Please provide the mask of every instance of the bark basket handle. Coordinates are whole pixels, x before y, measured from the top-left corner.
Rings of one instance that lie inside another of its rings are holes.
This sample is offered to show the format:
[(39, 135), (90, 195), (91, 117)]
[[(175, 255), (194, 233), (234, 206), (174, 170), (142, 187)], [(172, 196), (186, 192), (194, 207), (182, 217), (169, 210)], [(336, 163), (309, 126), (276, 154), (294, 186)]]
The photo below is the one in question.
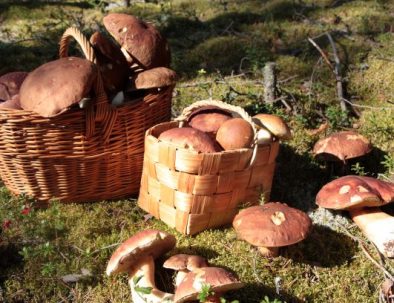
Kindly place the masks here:
[[(101, 74), (99, 69), (97, 66), (97, 77), (94, 84), (95, 102), (86, 109), (86, 137), (91, 137), (95, 131), (95, 122), (103, 122), (103, 136), (104, 144), (108, 142), (111, 133), (117, 117), (117, 110), (110, 105), (108, 98), (105, 92)], [(71, 38), (74, 38), (81, 48), (86, 59), (96, 64), (96, 57), (92, 46), (80, 30), (75, 27), (69, 27), (61, 37), (59, 51), (59, 57), (63, 58), (68, 56), (68, 51)]]
[(180, 116), (175, 119), (176, 121), (180, 121), (180, 127), (182, 127), (186, 121), (187, 122), (190, 117), (195, 111), (205, 107), (222, 109), (231, 113), (234, 117), (238, 117), (242, 118), (248, 122), (252, 127), (254, 135), (252, 146), (253, 150), (252, 156), (248, 167), (252, 166), (256, 158), (257, 151), (258, 147), (257, 140), (257, 130), (252, 118), (242, 107), (236, 106), (217, 100), (202, 100), (196, 102), (185, 108)]

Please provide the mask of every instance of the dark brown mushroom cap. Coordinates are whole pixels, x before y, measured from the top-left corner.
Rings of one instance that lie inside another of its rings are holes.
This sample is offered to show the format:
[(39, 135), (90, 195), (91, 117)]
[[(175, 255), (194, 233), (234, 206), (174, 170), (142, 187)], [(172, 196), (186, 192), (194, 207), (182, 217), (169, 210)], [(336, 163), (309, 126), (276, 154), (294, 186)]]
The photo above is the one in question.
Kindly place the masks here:
[(177, 76), (174, 70), (164, 67), (153, 68), (148, 70), (133, 74), (131, 77), (130, 86), (131, 89), (142, 89), (159, 88), (172, 85), (176, 83)]
[(254, 136), (254, 132), (252, 127), (249, 122), (241, 118), (234, 118), (224, 122), (220, 127), (217, 132), (216, 137), (217, 142), (226, 150), (230, 150), (242, 148), (250, 148), (253, 142)]
[(205, 267), (209, 266), (208, 265), (207, 261), (202, 257), (197, 255), (179, 254), (172, 256), (164, 262), (163, 267), (166, 268), (175, 270), (179, 271), (180, 270), (185, 270), (192, 271), (198, 268)]
[(104, 25), (108, 31), (114, 38), (130, 55), (134, 61), (144, 69), (148, 69), (161, 66), (168, 67), (170, 63), (170, 51), (166, 40), (153, 25), (143, 21), (134, 16), (120, 13), (111, 13), (104, 17), (103, 21)]
[[(372, 178), (349, 175), (337, 179), (328, 183), (321, 188), (316, 197), (316, 204), (322, 207), (332, 209), (353, 209), (365, 207), (372, 207), (384, 205), (392, 201), (394, 196), (394, 192), (389, 183), (378, 180)], [(384, 195), (385, 199), (381, 196)]]
[(126, 84), (128, 80), (129, 70), (128, 64), (123, 54), (118, 46), (116, 45), (109, 39), (100, 33), (96, 32), (90, 37), (90, 42), (93, 47), (95, 51), (96, 56), (98, 65), (102, 75), (104, 86), (107, 92), (114, 93), (125, 89)]
[(216, 134), (221, 125), (226, 121), (232, 119), (231, 115), (227, 113), (219, 112), (211, 111), (213, 112), (206, 112), (206, 111), (191, 116), (189, 120), (189, 125), (194, 128), (200, 130), (209, 134), (213, 136), (216, 136)]
[(321, 140), (317, 141), (313, 149), (313, 153), (316, 157), (318, 159), (325, 161), (346, 161), (346, 160), (363, 156), (369, 153), (373, 149), (368, 139), (354, 131), (343, 131), (341, 132), (335, 133)]
[(291, 139), (291, 131), (286, 122), (280, 117), (275, 115), (267, 114), (258, 114), (253, 117), (253, 120), (258, 126), (266, 128), (269, 131), (275, 136), (279, 138), (284, 140), (288, 140)]
[(58, 115), (82, 99), (89, 96), (94, 82), (97, 76), (97, 71), (95, 65), (91, 62), (85, 59), (74, 57), (67, 57), (46, 63), (37, 68), (28, 75), (22, 85), (20, 91), (20, 101), (23, 109), (35, 112), (44, 117), (50, 117)]
[(210, 137), (205, 133), (199, 130), (189, 127), (184, 127), (182, 128), (175, 128), (162, 132), (158, 138), (159, 140), (176, 145), (178, 147), (192, 150), (197, 152), (208, 153), (217, 152), (221, 150)]
[(121, 272), (131, 272), (140, 259), (146, 256), (151, 256), (156, 258), (172, 249), (176, 244), (176, 240), (174, 236), (166, 232), (157, 230), (145, 230), (137, 233), (121, 244), (116, 250), (111, 257), (106, 269), (107, 276), (109, 275)]
[(250, 207), (240, 211), (233, 220), (233, 226), (239, 238), (246, 241), (255, 246), (270, 247), (279, 247), (294, 244), (306, 238), (311, 228), (311, 220), (307, 214), (297, 209), (290, 207), (285, 204), (277, 202), (271, 202), (263, 205)]
[(17, 95), (19, 94), (15, 95), (10, 99), (0, 103), (0, 108), (16, 109), (20, 110), (21, 109), (19, 95)]
[(11, 99), (14, 95), (19, 94), (20, 87), (27, 76), (29, 74), (26, 72), (11, 72), (0, 76), (0, 100), (7, 100)]
[(175, 303), (187, 302), (188, 301), (197, 300), (198, 296), (202, 289), (203, 285), (209, 285), (211, 290), (216, 293), (223, 293), (227, 291), (238, 289), (243, 287), (243, 283), (237, 280), (237, 278), (231, 273), (222, 268), (214, 267), (203, 267), (188, 273), (179, 285), (176, 290), (174, 300)]

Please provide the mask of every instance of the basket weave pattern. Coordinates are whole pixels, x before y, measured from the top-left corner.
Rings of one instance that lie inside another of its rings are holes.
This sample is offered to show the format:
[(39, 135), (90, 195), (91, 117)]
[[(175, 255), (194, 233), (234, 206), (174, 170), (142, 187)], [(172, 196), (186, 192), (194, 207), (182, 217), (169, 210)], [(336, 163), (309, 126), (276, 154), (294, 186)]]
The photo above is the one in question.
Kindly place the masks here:
[[(138, 193), (142, 168), (145, 132), (152, 126), (170, 119), (171, 101), (173, 87), (168, 87), (159, 91), (153, 90), (142, 98), (130, 101), (119, 107), (111, 108), (107, 103), (98, 104), (87, 110), (72, 109), (60, 115), (49, 118), (43, 118), (29, 111), (9, 109), (0, 109), (0, 175), (8, 189), (15, 194), (25, 194), (43, 202), (55, 198), (63, 202), (84, 202), (120, 198)], [(68, 44), (69, 35), (63, 41)], [(75, 37), (78, 43), (83, 39)], [(104, 94), (99, 92), (96, 98)], [(81, 45), (83, 49), (89, 46)], [(94, 61), (94, 57), (88, 59)]]
[(268, 202), (270, 193), (275, 166), (275, 161), (279, 148), (279, 143), (275, 142), (265, 145), (258, 146), (254, 161), (250, 166), (253, 154), (253, 148), (213, 153), (199, 153), (177, 147), (169, 143), (163, 142), (157, 139), (162, 132), (172, 128), (179, 127), (181, 122), (167, 122), (155, 126), (148, 130), (145, 139), (145, 149), (143, 169), (140, 193), (138, 205), (143, 209), (172, 227), (185, 234), (191, 235), (206, 229), (231, 223), (241, 203), (257, 204), (261, 193)]

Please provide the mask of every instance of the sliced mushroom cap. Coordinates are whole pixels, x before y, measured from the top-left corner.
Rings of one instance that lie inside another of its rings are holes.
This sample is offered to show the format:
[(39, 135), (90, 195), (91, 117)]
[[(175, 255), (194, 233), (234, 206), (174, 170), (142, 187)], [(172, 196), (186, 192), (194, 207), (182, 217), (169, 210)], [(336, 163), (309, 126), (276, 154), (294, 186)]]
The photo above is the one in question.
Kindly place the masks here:
[(168, 86), (173, 85), (176, 83), (177, 76), (175, 72), (169, 68), (163, 67), (153, 68), (148, 70), (133, 74), (131, 77), (130, 86), (130, 90), (140, 89), (144, 89), (159, 88)]
[(177, 303), (185, 302), (189, 301), (198, 300), (198, 295), (202, 291), (203, 286), (210, 285), (210, 290), (216, 293), (223, 293), (227, 291), (238, 289), (243, 287), (243, 283), (237, 280), (237, 278), (231, 273), (222, 268), (214, 267), (206, 267), (202, 268), (199, 268), (187, 274), (181, 283), (178, 287), (175, 293), (174, 302)]
[(313, 153), (317, 159), (325, 161), (341, 161), (343, 162), (349, 159), (360, 157), (366, 155), (373, 149), (368, 139), (361, 135), (353, 131), (343, 131), (341, 132), (335, 133), (321, 140), (317, 141), (313, 149)]
[(20, 87), (27, 76), (29, 74), (26, 72), (11, 72), (0, 76), (0, 100), (7, 101), (5, 100), (10, 100), (13, 96), (19, 94)]
[(143, 69), (148, 69), (161, 66), (168, 67), (170, 63), (170, 51), (166, 40), (153, 25), (143, 21), (134, 16), (120, 13), (111, 13), (104, 17), (103, 21), (104, 25), (108, 31), (121, 46), (130, 55), (129, 64), (137, 64)]
[(81, 101), (83, 98), (88, 97), (92, 90), (93, 83), (95, 82), (97, 75), (97, 71), (95, 65), (88, 60), (75, 57), (67, 57), (46, 63), (37, 68), (28, 75), (22, 85), (20, 91), (20, 102), (23, 109), (35, 112), (44, 117), (50, 117), (55, 116), (63, 112), (73, 105)]
[(130, 272), (135, 270), (134, 264), (137, 264), (139, 260), (147, 256), (151, 256), (155, 258), (171, 250), (176, 245), (176, 240), (174, 236), (163, 231), (155, 230), (145, 230), (136, 234), (121, 244), (113, 254), (107, 266), (106, 273), (109, 275), (121, 272)]
[(162, 132), (158, 138), (159, 140), (176, 145), (178, 147), (204, 153), (218, 152), (220, 149), (210, 137), (205, 133), (199, 130), (189, 127), (185, 127), (181, 128), (175, 128)]
[(115, 93), (119, 91), (124, 90), (128, 79), (129, 69), (126, 59), (118, 46), (114, 44), (111, 40), (107, 38), (99, 32), (95, 32), (90, 38), (90, 42), (94, 48), (97, 59), (97, 62), (102, 75), (104, 86), (107, 92), (111, 93)]
[[(375, 181), (365, 177), (351, 175), (342, 177), (328, 183), (321, 188), (316, 197), (316, 203), (322, 207), (332, 209), (354, 209), (358, 208), (380, 206), (391, 202), (394, 195), (394, 193), (389, 194), (387, 190), (391, 187), (389, 185), (382, 181), (377, 180)], [(383, 199), (379, 189), (385, 196), (386, 200)]]
[(291, 131), (286, 122), (280, 117), (275, 115), (267, 114), (258, 114), (253, 117), (253, 120), (257, 125), (266, 129), (270, 132), (276, 137), (280, 139), (287, 140), (291, 139), (292, 136)]
[[(254, 246), (268, 248), (276, 248), (291, 245), (304, 240), (307, 236), (311, 228), (312, 223), (308, 215), (300, 210), (290, 207), (285, 204), (277, 202), (271, 202), (263, 205), (255, 206), (241, 210), (235, 217), (233, 222), (233, 226), (239, 238), (246, 241)], [(277, 254), (273, 252), (275, 256)]]
[(249, 122), (241, 118), (234, 118), (224, 122), (220, 127), (217, 132), (216, 137), (217, 142), (226, 150), (230, 150), (244, 148), (250, 148), (253, 142), (254, 136), (254, 132), (252, 127)]

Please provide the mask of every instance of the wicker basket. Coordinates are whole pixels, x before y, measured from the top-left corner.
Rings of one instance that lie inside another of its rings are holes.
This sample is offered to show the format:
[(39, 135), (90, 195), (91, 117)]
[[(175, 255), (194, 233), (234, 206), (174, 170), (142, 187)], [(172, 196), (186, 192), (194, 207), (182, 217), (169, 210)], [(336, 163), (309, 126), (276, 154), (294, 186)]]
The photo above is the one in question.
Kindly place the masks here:
[(138, 201), (138, 205), (144, 210), (185, 234), (191, 235), (206, 229), (231, 223), (241, 204), (257, 204), (260, 196), (263, 192), (266, 202), (269, 198), (275, 166), (275, 161), (279, 148), (279, 142), (258, 146), (254, 143), (254, 147), (214, 153), (199, 153), (177, 147), (169, 143), (163, 142), (157, 139), (161, 133), (171, 128), (180, 127), (193, 111), (203, 106), (214, 106), (230, 110), (234, 116), (240, 116), (251, 122), (251, 119), (242, 108), (229, 105), (219, 101), (201, 101), (195, 103), (184, 111), (180, 121), (161, 123), (149, 129), (146, 134), (144, 161), (140, 193)]
[[(149, 127), (170, 119), (172, 93), (173, 87), (167, 87), (159, 91), (153, 90), (142, 98), (130, 101), (119, 107), (111, 107), (105, 94), (100, 75), (95, 86), (95, 104), (86, 110), (72, 109), (53, 118), (43, 118), (29, 111), (9, 109), (0, 109), (0, 174), (6, 187), (14, 194), (25, 194), (45, 203), (54, 198), (64, 202), (83, 202), (121, 198), (138, 193), (142, 169), (145, 132)], [(94, 52), (86, 38), (75, 28), (69, 28), (64, 34), (60, 43), (60, 57), (66, 56), (70, 38), (73, 37), (80, 45), (87, 59), (95, 63)]]

